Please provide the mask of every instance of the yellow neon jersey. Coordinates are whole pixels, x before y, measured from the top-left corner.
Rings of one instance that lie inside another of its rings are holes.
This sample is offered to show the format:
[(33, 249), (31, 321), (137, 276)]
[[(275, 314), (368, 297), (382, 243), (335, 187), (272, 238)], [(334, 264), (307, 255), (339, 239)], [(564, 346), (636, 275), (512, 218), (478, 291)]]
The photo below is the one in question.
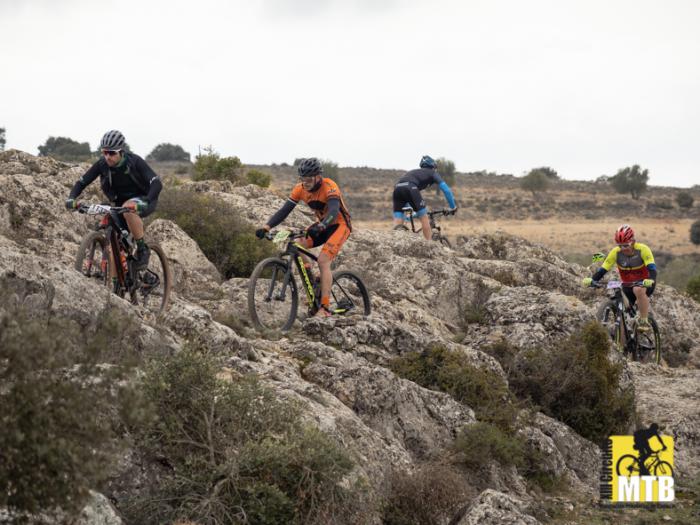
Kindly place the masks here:
[(647, 266), (655, 264), (652, 252), (648, 246), (642, 243), (635, 242), (634, 247), (634, 253), (628, 256), (623, 253), (619, 246), (614, 247), (607, 256), (601, 267), (608, 271), (616, 264), (620, 277), (623, 282), (633, 282), (649, 278), (649, 271)]

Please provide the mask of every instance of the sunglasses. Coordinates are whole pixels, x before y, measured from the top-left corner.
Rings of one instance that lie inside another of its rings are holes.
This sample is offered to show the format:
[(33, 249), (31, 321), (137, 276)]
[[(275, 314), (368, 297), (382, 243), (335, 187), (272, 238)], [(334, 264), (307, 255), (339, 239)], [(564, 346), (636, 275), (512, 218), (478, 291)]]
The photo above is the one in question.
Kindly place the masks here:
[(632, 244), (630, 243), (626, 243), (622, 244), (618, 244), (618, 247), (623, 248), (628, 248), (632, 246)]
[(101, 154), (102, 153), (105, 156), (107, 156), (111, 157), (116, 155), (120, 153), (121, 150), (102, 150)]

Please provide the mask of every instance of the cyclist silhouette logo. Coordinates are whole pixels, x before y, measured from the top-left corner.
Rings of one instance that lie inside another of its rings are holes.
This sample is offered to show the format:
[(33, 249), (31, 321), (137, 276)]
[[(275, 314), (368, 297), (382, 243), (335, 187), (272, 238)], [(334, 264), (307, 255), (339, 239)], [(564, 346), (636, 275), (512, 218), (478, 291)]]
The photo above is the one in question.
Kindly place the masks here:
[(647, 427), (638, 428), (631, 436), (610, 436), (603, 446), (602, 465), (600, 480), (600, 488), (601, 502), (611, 504), (621, 503), (628, 504), (650, 504), (667, 503), (674, 500), (673, 459), (674, 440), (672, 436), (662, 435), (658, 424), (652, 423)]
[(668, 450), (659, 432), (658, 424), (652, 423), (649, 428), (636, 430), (633, 435), (634, 444), (633, 448), (638, 451), (639, 475), (651, 475), (651, 474), (646, 465), (646, 461), (654, 452), (650, 445), (650, 440), (655, 437), (657, 438), (662, 447), (661, 451)]

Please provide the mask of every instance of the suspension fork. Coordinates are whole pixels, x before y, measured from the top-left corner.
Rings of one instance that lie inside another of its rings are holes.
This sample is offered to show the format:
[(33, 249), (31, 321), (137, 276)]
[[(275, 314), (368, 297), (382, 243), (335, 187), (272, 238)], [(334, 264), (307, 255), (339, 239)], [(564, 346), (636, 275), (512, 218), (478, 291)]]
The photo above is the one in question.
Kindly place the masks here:
[(305, 289), (308, 303), (310, 307), (314, 306), (316, 300), (314, 288), (309, 273), (306, 269), (303, 258), (301, 254), (296, 254), (294, 261), (301, 276)]
[(114, 268), (120, 286), (126, 287), (124, 270), (121, 261), (121, 248), (116, 231), (115, 230), (113, 225), (107, 228), (107, 236), (109, 240), (110, 248), (110, 258)]

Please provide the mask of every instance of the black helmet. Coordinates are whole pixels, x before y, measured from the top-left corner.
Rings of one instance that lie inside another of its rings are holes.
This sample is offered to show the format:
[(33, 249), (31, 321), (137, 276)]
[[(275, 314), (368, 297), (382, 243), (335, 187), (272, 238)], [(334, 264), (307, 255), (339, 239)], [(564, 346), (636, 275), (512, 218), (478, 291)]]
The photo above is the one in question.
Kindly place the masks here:
[(320, 174), (323, 172), (322, 166), (320, 162), (317, 158), (308, 158), (301, 161), (298, 166), (298, 173), (300, 177), (308, 177)]
[(427, 155), (424, 155), (421, 159), (419, 164), (420, 168), (438, 169), (437, 168), (437, 164), (435, 160), (431, 157)]
[(120, 131), (116, 130), (110, 130), (103, 135), (100, 145), (100, 149), (113, 150), (120, 150), (124, 149), (126, 142), (124, 135)]

